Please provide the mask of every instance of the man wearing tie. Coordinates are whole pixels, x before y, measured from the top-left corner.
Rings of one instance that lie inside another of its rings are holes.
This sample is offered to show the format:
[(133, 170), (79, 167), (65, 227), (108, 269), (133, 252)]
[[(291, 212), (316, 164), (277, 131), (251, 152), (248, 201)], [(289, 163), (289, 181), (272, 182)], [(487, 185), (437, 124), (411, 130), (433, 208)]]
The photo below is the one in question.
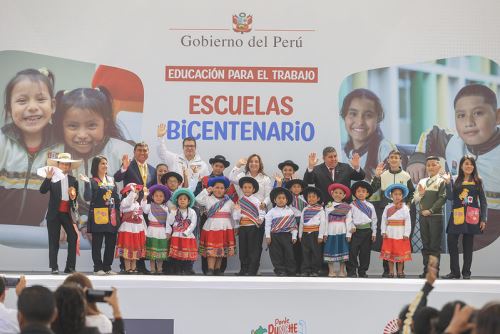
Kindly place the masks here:
[[(122, 167), (114, 175), (115, 182), (119, 182), (123, 181), (123, 187), (130, 183), (135, 183), (148, 188), (157, 183), (156, 171), (154, 167), (146, 162), (149, 156), (149, 148), (147, 144), (141, 141), (134, 146), (134, 158), (131, 162), (127, 154), (122, 157)], [(149, 273), (145, 266), (143, 258), (137, 262), (137, 267), (138, 271), (145, 274)], [(144, 194), (142, 190), (139, 194), (139, 201), (141, 201)], [(120, 259), (121, 264), (120, 266), (122, 269), (122, 259)]]
[(57, 259), (59, 248), (61, 226), (67, 234), (68, 249), (66, 265), (64, 273), (73, 273), (75, 270), (78, 234), (71, 217), (71, 211), (78, 194), (78, 183), (75, 177), (68, 175), (71, 169), (75, 169), (79, 167), (82, 161), (80, 160), (72, 160), (70, 153), (59, 153), (56, 159), (48, 159), (47, 164), (52, 167), (45, 168), (45, 173), (46, 177), (40, 187), (40, 191), (43, 195), (50, 191), (49, 203), (46, 217), (48, 233), (49, 251), (49, 264), (52, 274), (59, 274)]
[[(332, 147), (326, 147), (323, 151), (323, 163), (316, 166), (318, 160), (315, 153), (309, 154), (308, 168), (305, 172), (303, 180), (308, 184), (313, 184), (320, 189), (325, 200), (325, 204), (332, 200), (331, 196), (328, 192), (329, 185), (333, 183), (340, 183), (350, 188), (351, 184), (351, 180), (363, 180), (365, 177), (365, 173), (360, 166), (360, 158), (358, 153), (354, 154), (350, 164), (339, 162), (336, 150)], [(345, 200), (350, 203), (350, 198)]]

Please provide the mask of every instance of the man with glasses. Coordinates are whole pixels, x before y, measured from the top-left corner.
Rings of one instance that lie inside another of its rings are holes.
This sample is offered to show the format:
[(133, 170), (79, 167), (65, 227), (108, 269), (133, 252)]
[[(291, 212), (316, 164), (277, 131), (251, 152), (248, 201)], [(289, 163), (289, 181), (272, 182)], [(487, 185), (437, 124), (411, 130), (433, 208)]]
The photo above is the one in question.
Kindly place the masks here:
[(166, 145), (165, 135), (167, 131), (165, 124), (159, 124), (157, 131), (157, 135), (159, 139), (158, 154), (160, 160), (167, 164), (170, 171), (174, 171), (182, 175), (188, 180), (188, 187), (194, 192), (200, 179), (209, 174), (209, 168), (207, 163), (201, 159), (201, 158), (196, 152), (196, 140), (192, 137), (188, 137), (183, 140), (183, 154), (181, 155), (168, 151)]

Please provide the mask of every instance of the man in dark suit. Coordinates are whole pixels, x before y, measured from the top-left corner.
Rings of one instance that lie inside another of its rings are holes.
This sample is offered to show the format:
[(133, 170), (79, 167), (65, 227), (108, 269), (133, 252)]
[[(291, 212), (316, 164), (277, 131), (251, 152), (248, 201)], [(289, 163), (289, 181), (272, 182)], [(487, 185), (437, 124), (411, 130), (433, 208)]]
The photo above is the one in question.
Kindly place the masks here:
[(350, 188), (351, 184), (351, 180), (362, 180), (365, 178), (365, 174), (360, 165), (360, 159), (359, 154), (354, 154), (350, 164), (339, 162), (336, 150), (332, 147), (326, 147), (323, 151), (323, 160), (324, 162), (316, 166), (318, 160), (315, 153), (309, 154), (309, 158), (308, 167), (304, 175), (303, 181), (308, 184), (313, 184), (320, 189), (325, 200), (325, 204), (332, 200), (331, 195), (327, 193), (329, 185), (336, 183), (342, 184)]
[[(123, 181), (123, 187), (130, 183), (135, 183), (148, 188), (157, 183), (156, 170), (153, 166), (147, 163), (147, 160), (149, 156), (149, 148), (147, 144), (141, 141), (134, 146), (134, 158), (131, 162), (127, 154), (122, 157), (122, 166), (114, 175), (115, 182), (119, 182)], [(145, 266), (144, 259), (142, 259), (137, 262), (137, 270), (145, 275), (149, 273)], [(120, 269), (124, 269), (123, 259), (120, 257)], [(144, 195), (142, 190), (139, 194), (139, 201), (141, 201)]]
[(76, 250), (78, 234), (74, 227), (70, 212), (78, 195), (78, 183), (75, 177), (68, 175), (69, 171), (79, 167), (81, 160), (72, 160), (70, 153), (60, 153), (56, 159), (48, 159), (47, 163), (50, 167), (45, 168), (46, 177), (40, 187), (40, 192), (44, 194), (50, 191), (50, 197), (46, 217), (48, 233), (49, 251), (49, 264), (52, 274), (59, 274), (57, 259), (59, 249), (60, 231), (62, 226), (67, 235), (68, 249), (66, 265), (64, 272), (71, 273), (75, 271), (76, 259)]

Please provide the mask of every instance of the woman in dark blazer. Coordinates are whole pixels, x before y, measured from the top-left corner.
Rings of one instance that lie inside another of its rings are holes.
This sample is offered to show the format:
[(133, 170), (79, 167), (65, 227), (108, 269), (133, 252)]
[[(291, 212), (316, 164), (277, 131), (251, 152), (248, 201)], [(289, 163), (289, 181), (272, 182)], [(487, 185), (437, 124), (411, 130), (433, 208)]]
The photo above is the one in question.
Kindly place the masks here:
[[(106, 157), (102, 156), (97, 156), (93, 158), (91, 168), (92, 180), (82, 174), (80, 177), (85, 183), (84, 199), (90, 203), (87, 226), (87, 231), (92, 234), (92, 257), (94, 264), (94, 274), (100, 276), (117, 274), (110, 269), (113, 261), (118, 228), (120, 224), (119, 217), (119, 211), (120, 201), (116, 184), (112, 176), (107, 175), (108, 167), (108, 162)], [(104, 258), (101, 253), (103, 240), (105, 241), (105, 245)]]

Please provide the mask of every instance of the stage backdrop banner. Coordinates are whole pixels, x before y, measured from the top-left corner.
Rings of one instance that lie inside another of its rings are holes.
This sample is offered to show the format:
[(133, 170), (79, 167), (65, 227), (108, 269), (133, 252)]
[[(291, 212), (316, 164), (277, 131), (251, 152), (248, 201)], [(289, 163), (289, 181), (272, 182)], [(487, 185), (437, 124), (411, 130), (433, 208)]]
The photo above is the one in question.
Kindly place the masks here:
[[(257, 153), (262, 156), (265, 172), (273, 178), (279, 162), (290, 159), (300, 166), (297, 176), (302, 177), (307, 166), (308, 154), (316, 151), (320, 164), (322, 148), (330, 145), (337, 149), (341, 161), (348, 163), (354, 153), (361, 154), (363, 166), (371, 177), (377, 163), (385, 161), (389, 150), (397, 147), (403, 154), (403, 165), (417, 178), (423, 168), (421, 163), (426, 156), (437, 153), (442, 159), (444, 169), (456, 174), (461, 154), (475, 154), (486, 185), (489, 213), (488, 228), (478, 242), (473, 267), (474, 274), (500, 276), (500, 267), (492, 265), (499, 247), (499, 180), (493, 169), (498, 159), (497, 109), (492, 107), (487, 116), (492, 120), (487, 127), (477, 126), (475, 134), (468, 133), (455, 118), (454, 97), (464, 85), (481, 83), (498, 95), (500, 48), (497, 39), (500, 23), (496, 15), (500, 5), (491, 1), (476, 3), (448, 0), (437, 3), (428, 0), (410, 4), (390, 0), (383, 3), (367, 1), (352, 3), (284, 1), (233, 2), (229, 1), (176, 3), (117, 1), (74, 3), (56, 0), (49, 3), (26, 0), (14, 2), (3, 1), (0, 17), (0, 82), (4, 104), (0, 121), (0, 251), (0, 270), (43, 270), (48, 268), (46, 218), (48, 195), (40, 195), (39, 189), (47, 159), (65, 151), (84, 162), (73, 174), (90, 174), (92, 157), (101, 153), (108, 158), (110, 175), (119, 170), (123, 154), (133, 157), (133, 146), (142, 140), (150, 145), (150, 164), (159, 164), (157, 128), (161, 123), (166, 126), (165, 142), (169, 151), (182, 154), (182, 138), (193, 137), (197, 140), (197, 151), (205, 162), (218, 153), (224, 155), (234, 167), (238, 159)], [(346, 97), (358, 88), (369, 89), (379, 100), (383, 113), (355, 123), (342, 112)], [(77, 264), (79, 270), (91, 270), (89, 243), (82, 233), (82, 252)], [(80, 229), (85, 227), (88, 205), (83, 198), (84, 185), (79, 183)], [(416, 253), (407, 268), (409, 274), (422, 270), (417, 238), (412, 240)], [(370, 273), (380, 272), (378, 253), (373, 252)], [(263, 256), (263, 271), (271, 270), (268, 254)], [(31, 89), (38, 92), (32, 100), (21, 91)], [(99, 104), (89, 104), (91, 94), (99, 96)], [(238, 269), (237, 259), (230, 259), (230, 270)], [(31, 69), (50, 80), (43, 79), (25, 69)]]

